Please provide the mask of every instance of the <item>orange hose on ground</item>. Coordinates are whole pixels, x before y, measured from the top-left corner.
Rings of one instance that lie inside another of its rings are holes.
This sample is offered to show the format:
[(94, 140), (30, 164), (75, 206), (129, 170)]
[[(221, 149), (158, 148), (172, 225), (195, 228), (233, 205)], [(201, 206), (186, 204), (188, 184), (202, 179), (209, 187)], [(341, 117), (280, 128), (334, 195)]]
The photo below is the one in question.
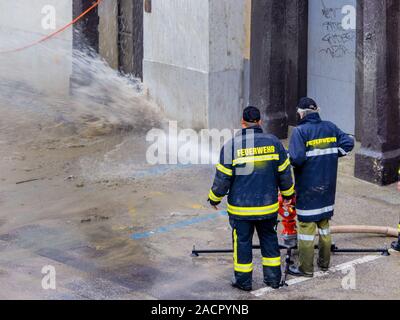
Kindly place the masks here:
[(94, 4), (77, 17), (69, 23), (60, 29), (42, 38), (35, 42), (16, 49), (7, 50), (3, 51), (0, 51), (0, 54), (10, 53), (17, 52), (27, 49), (46, 41), (64, 31), (77, 22), (99, 5), (102, 0), (97, 0)]
[(331, 229), (331, 233), (334, 234), (350, 234), (348, 233), (357, 234), (378, 234), (393, 237), (398, 237), (398, 233), (397, 229), (388, 227), (374, 226), (347, 225), (349, 226), (332, 226)]

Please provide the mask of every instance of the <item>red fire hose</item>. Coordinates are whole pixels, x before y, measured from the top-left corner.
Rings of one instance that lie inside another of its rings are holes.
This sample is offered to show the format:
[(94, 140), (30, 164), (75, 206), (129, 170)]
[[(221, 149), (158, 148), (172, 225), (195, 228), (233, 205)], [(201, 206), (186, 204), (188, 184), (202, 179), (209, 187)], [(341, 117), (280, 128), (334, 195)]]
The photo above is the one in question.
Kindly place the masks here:
[(397, 229), (388, 227), (372, 226), (347, 225), (349, 226), (332, 226), (331, 229), (331, 233), (336, 234), (378, 234), (387, 236), (392, 237), (398, 237), (398, 233)]
[(61, 33), (73, 25), (84, 17), (99, 5), (102, 0), (97, 0), (94, 4), (82, 13), (69, 23), (63, 27), (56, 31), (32, 43), (19, 48), (1, 51), (0, 50), (0, 54), (12, 53), (22, 51), (26, 49), (30, 48), (46, 41)]

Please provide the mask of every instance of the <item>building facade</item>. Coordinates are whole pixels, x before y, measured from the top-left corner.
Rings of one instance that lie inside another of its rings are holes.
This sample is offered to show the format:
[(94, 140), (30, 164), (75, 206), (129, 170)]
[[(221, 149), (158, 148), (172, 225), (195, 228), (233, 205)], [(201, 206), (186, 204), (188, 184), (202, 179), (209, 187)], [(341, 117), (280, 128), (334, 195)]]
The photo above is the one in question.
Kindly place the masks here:
[[(182, 127), (201, 128), (236, 128), (243, 108), (250, 103), (263, 109), (266, 129), (281, 138), (287, 138), (289, 126), (296, 125), (296, 105), (299, 97), (309, 95), (321, 106), (323, 118), (334, 122), (349, 134), (354, 134), (361, 143), (361, 149), (357, 152), (355, 176), (381, 185), (395, 182), (400, 161), (399, 42), (400, 1), (383, 0), (101, 0), (99, 7), (58, 37), (44, 46), (21, 52), (9, 59), (15, 67), (12, 73), (16, 80), (27, 81), (38, 89), (68, 91), (72, 78), (72, 84), (79, 79), (74, 79), (73, 59), (63, 59), (57, 51), (48, 50), (52, 45), (65, 48), (63, 55), (73, 55), (71, 50), (89, 46), (107, 61), (111, 67), (123, 73), (142, 79), (151, 99), (159, 105), (170, 119), (177, 120)], [(28, 1), (17, 0), (0, 2), (0, 30), (13, 35), (14, 39), (27, 40), (50, 31), (38, 30), (42, 7), (49, 3), (57, 9), (57, 27), (71, 20), (93, 4), (93, 0)], [(7, 74), (6, 64), (2, 63), (2, 75)], [(31, 19), (32, 12), (37, 12), (39, 19)], [(18, 12), (17, 19), (5, 13)]]

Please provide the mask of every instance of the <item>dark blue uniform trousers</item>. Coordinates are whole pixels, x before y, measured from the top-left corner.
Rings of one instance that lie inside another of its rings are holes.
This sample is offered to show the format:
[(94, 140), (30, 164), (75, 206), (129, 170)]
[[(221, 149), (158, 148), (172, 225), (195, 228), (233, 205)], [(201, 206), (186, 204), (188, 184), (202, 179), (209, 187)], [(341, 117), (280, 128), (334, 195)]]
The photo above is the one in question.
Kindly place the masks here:
[(236, 282), (243, 287), (252, 287), (253, 259), (252, 242), (255, 228), (257, 231), (261, 247), (264, 281), (268, 284), (275, 284), (280, 282), (281, 278), (281, 258), (278, 239), (276, 229), (277, 219), (259, 220), (241, 220), (230, 218), (230, 222), (232, 229), (233, 246), (234, 256), (234, 267)]

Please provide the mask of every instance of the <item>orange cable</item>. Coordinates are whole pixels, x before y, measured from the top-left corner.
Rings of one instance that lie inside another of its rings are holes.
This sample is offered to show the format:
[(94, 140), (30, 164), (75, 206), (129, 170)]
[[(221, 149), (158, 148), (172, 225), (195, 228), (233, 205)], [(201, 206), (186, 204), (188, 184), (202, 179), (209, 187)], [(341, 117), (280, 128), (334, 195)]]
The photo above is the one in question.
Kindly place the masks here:
[(17, 52), (27, 49), (44, 42), (57, 35), (61, 33), (77, 22), (99, 5), (102, 0), (97, 0), (94, 4), (69, 23), (60, 29), (50, 34), (35, 42), (25, 46), (15, 49), (3, 51), (0, 51), (0, 54), (10, 53)]

